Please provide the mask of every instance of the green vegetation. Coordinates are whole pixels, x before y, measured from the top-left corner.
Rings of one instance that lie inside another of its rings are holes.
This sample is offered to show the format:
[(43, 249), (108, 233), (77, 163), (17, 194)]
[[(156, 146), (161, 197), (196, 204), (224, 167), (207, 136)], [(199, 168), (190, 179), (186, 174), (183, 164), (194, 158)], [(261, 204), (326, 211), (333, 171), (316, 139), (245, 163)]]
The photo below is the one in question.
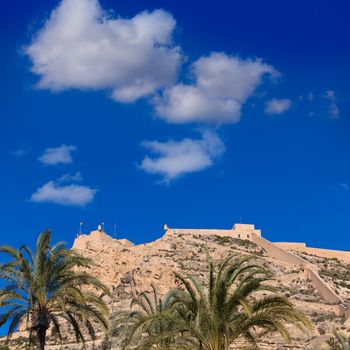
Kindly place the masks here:
[[(294, 307), (288, 299), (276, 294), (276, 289), (268, 285), (267, 281), (272, 277), (270, 271), (253, 262), (254, 257), (231, 255), (225, 258), (216, 269), (208, 256), (208, 282), (206, 286), (194, 276), (185, 276), (175, 274), (180, 284), (179, 288), (169, 291), (162, 301), (158, 299), (155, 289), (153, 291), (153, 303), (148, 295), (144, 293), (131, 303), (138, 310), (132, 310), (127, 314), (117, 316), (114, 323), (114, 330), (120, 330), (120, 325), (124, 324), (126, 339), (123, 348), (154, 349), (175, 349), (226, 350), (238, 340), (245, 339), (252, 349), (259, 349), (257, 344), (259, 337), (278, 332), (286, 341), (291, 342), (291, 337), (286, 327), (288, 323), (294, 325), (302, 331), (312, 327), (308, 318)], [(257, 291), (267, 291), (269, 295), (258, 298)]]
[[(260, 338), (279, 333), (288, 343), (292, 341), (287, 325), (293, 325), (303, 332), (312, 327), (309, 319), (275, 288), (271, 286), (272, 272), (256, 255), (245, 255), (235, 254), (227, 256), (216, 266), (207, 253), (207, 279), (202, 280), (194, 276), (175, 273), (177, 288), (170, 290), (161, 299), (153, 284), (151, 293), (143, 291), (132, 300), (129, 311), (117, 311), (110, 319), (107, 306), (103, 300), (103, 295), (110, 295), (107, 287), (86, 271), (93, 266), (92, 261), (67, 248), (61, 243), (51, 246), (51, 234), (48, 230), (38, 236), (35, 254), (25, 245), (18, 250), (8, 246), (0, 246), (0, 252), (7, 255), (8, 261), (0, 265), (0, 277), (4, 282), (0, 290), (0, 326), (9, 325), (8, 338), (19, 328), (29, 330), (29, 346), (36, 345), (38, 350), (45, 350), (47, 330), (52, 329), (51, 336), (53, 340), (69, 341), (69, 332), (74, 331), (77, 342), (84, 342), (87, 334), (94, 340), (96, 328), (106, 331), (101, 350), (111, 350), (115, 343), (121, 344), (122, 349), (155, 350), (227, 350), (233, 345), (241, 345), (242, 341), (252, 349), (258, 350)], [(339, 347), (347, 340), (337, 333), (328, 343), (331, 350), (350, 349)], [(249, 241), (237, 240), (240, 244), (255, 250), (256, 246)], [(220, 242), (227, 244), (227, 238), (220, 237)], [(0, 350), (9, 350), (5, 342)]]
[(334, 335), (335, 336), (327, 341), (328, 349), (326, 350), (350, 350), (350, 337), (349, 339), (347, 338), (342, 334), (338, 332), (334, 331), (333, 333)]
[(85, 341), (82, 329), (84, 327), (93, 339), (95, 335), (94, 325), (98, 324), (107, 327), (106, 317), (108, 313), (107, 307), (102, 298), (91, 291), (92, 287), (108, 295), (109, 291), (98, 279), (85, 272), (78, 272), (76, 267), (86, 269), (92, 266), (91, 260), (83, 257), (74, 251), (67, 249), (62, 242), (50, 247), (51, 237), (50, 231), (46, 231), (38, 236), (35, 254), (25, 245), (18, 250), (9, 246), (0, 246), (0, 252), (5, 254), (9, 257), (9, 261), (0, 265), (0, 277), (4, 282), (0, 290), (0, 327), (9, 322), (8, 337), (21, 325), (30, 331), (29, 343), (37, 343), (37, 348), (41, 350), (45, 348), (47, 330), (51, 326), (62, 342), (61, 326), (62, 321), (71, 325), (75, 333), (77, 341)]
[(228, 244), (232, 244), (232, 241), (230, 237), (226, 236), (215, 236), (218, 242), (218, 244), (223, 245)]
[(167, 349), (172, 340), (170, 337), (161, 337), (168, 332), (173, 330), (172, 315), (171, 308), (173, 304), (173, 292), (171, 291), (160, 300), (156, 289), (152, 284), (152, 296), (142, 291), (138, 296), (132, 300), (130, 310), (125, 312), (117, 312), (114, 316), (110, 325), (102, 346), (102, 350), (108, 350), (112, 348), (113, 338), (118, 337), (124, 330), (124, 348), (137, 345), (137, 349), (147, 349), (152, 348), (154, 337), (144, 337), (143, 334), (155, 335), (159, 336), (158, 344), (160, 349)]
[(348, 270), (341, 270), (341, 266), (339, 266), (336, 270), (335, 268), (331, 269), (330, 268), (324, 269), (324, 268), (319, 271), (320, 276), (326, 276), (331, 278), (332, 279), (344, 280), (343, 281), (349, 280), (350, 275), (350, 271)]
[(225, 246), (231, 246), (238, 250), (242, 250), (246, 252), (249, 252), (256, 255), (263, 256), (265, 253), (264, 249), (260, 248), (253, 242), (247, 239), (234, 238), (232, 237), (215, 235), (214, 237), (214, 241), (220, 245)]

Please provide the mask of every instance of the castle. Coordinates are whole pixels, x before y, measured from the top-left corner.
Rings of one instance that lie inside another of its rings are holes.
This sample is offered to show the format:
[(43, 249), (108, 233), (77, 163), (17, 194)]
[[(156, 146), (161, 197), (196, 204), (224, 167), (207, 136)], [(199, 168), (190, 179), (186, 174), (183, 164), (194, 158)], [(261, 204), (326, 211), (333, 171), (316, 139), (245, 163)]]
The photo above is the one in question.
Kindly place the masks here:
[(327, 302), (338, 306), (337, 310), (337, 314), (343, 317), (346, 322), (350, 317), (350, 309), (346, 302), (336, 294), (328, 284), (320, 277), (317, 267), (298, 255), (293, 253), (294, 249), (303, 251), (310, 250), (317, 254), (333, 258), (338, 257), (349, 259), (350, 253), (343, 251), (334, 251), (323, 249), (307, 248), (305, 243), (285, 242), (277, 242), (273, 243), (262, 237), (261, 230), (257, 230), (253, 224), (234, 224), (231, 230), (217, 229), (188, 229), (170, 228), (166, 225), (164, 225), (165, 234), (181, 234), (225, 236), (240, 239), (248, 240), (260, 247), (271, 257), (279, 261), (301, 268), (304, 272), (305, 278), (311, 281), (318, 292)]
[[(229, 237), (244, 240), (248, 240), (265, 251), (268, 256), (286, 264), (297, 267), (303, 271), (305, 279), (311, 281), (318, 292), (324, 299), (327, 302), (337, 307), (336, 312), (346, 320), (350, 317), (350, 309), (345, 301), (338, 295), (334, 291), (319, 275), (317, 266), (306, 260), (294, 252), (307, 252), (329, 258), (340, 258), (346, 261), (350, 261), (350, 252), (329, 250), (325, 249), (308, 248), (305, 243), (275, 242), (271, 242), (263, 237), (260, 230), (255, 228), (254, 224), (243, 224), (234, 224), (231, 229), (205, 229), (171, 228), (164, 224), (165, 237), (174, 235), (177, 236), (193, 235), (200, 236), (212, 236)], [(108, 244), (117, 243), (130, 249), (140, 247), (125, 239), (115, 239), (107, 235), (99, 224), (97, 230), (91, 232), (90, 235), (81, 235), (77, 237), (74, 243), (74, 248), (84, 248), (88, 242), (96, 242), (96, 244)]]
[(261, 230), (257, 230), (253, 224), (234, 224), (232, 229), (228, 230), (222, 229), (188, 229), (170, 228), (165, 223), (164, 228), (165, 232), (170, 231), (181, 234), (211, 235), (222, 236), (226, 236), (234, 238), (249, 240), (252, 240), (254, 236), (261, 236)]

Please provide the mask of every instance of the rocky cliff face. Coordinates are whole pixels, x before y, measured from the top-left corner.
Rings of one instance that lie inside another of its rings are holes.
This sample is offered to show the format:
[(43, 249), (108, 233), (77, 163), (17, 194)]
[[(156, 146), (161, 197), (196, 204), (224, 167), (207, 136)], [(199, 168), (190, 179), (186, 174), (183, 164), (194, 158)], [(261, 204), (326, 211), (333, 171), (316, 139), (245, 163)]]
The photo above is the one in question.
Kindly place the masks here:
[[(261, 348), (270, 350), (295, 349), (319, 350), (326, 339), (330, 337), (333, 329), (338, 329), (345, 333), (350, 331), (343, 317), (339, 315), (339, 306), (325, 301), (318, 293), (312, 281), (308, 279), (302, 267), (284, 262), (268, 255), (264, 249), (251, 241), (234, 238), (211, 235), (181, 234), (168, 230), (163, 237), (153, 242), (139, 245), (134, 245), (126, 240), (116, 240), (99, 231), (94, 231), (89, 235), (81, 235), (75, 241), (73, 248), (95, 261), (96, 265), (91, 272), (97, 276), (111, 289), (113, 297), (108, 301), (112, 310), (115, 311), (129, 307), (131, 299), (142, 291), (151, 291), (150, 285), (154, 284), (161, 294), (177, 285), (173, 274), (176, 270), (182, 273), (195, 275), (202, 279), (206, 279), (206, 246), (215, 262), (231, 253), (244, 254), (255, 254), (260, 259), (262, 264), (273, 270), (276, 276), (274, 284), (301, 309), (308, 314), (315, 326), (314, 330), (306, 335), (292, 331), (295, 338), (293, 345), (285, 344), (279, 337), (265, 339), (261, 344)], [(336, 294), (340, 296), (345, 301), (350, 301), (350, 253), (341, 253), (339, 258), (336, 253), (325, 256), (313, 250), (311, 254), (307, 247), (303, 250), (300, 246), (296, 252), (291, 245), (290, 251), (306, 260), (317, 268), (320, 274), (332, 287)], [(81, 348), (71, 344), (63, 348), (70, 349)]]
[[(212, 257), (216, 262), (231, 253), (246, 254), (255, 254), (261, 259), (262, 263), (274, 271), (276, 278), (275, 285), (299, 307), (310, 316), (315, 325), (314, 331), (307, 335), (294, 333), (296, 340), (294, 346), (286, 345), (278, 338), (265, 340), (263, 346), (267, 349), (319, 349), (321, 343), (331, 335), (333, 329), (338, 328), (345, 332), (349, 330), (343, 319), (338, 313), (338, 305), (328, 303), (318, 294), (312, 281), (307, 279), (302, 268), (296, 265), (286, 263), (268, 255), (264, 249), (250, 241), (226, 237), (176, 233), (169, 230), (162, 238), (150, 243), (138, 245), (133, 245), (128, 241), (114, 240), (103, 233), (94, 232), (88, 236), (80, 236), (75, 242), (74, 247), (95, 260), (97, 265), (93, 272), (114, 291), (111, 306), (114, 310), (128, 307), (132, 297), (141, 291), (151, 291), (150, 287), (153, 283), (162, 294), (176, 285), (173, 271), (179, 271), (184, 274), (193, 274), (202, 279), (206, 279), (206, 265), (205, 248), (208, 247)], [(290, 251), (315, 265), (324, 279), (332, 286), (334, 291), (345, 300), (350, 300), (350, 266), (347, 255), (339, 254), (343, 260), (336, 257), (337, 253), (330, 257), (317, 256), (317, 252), (310, 253), (306, 250)]]

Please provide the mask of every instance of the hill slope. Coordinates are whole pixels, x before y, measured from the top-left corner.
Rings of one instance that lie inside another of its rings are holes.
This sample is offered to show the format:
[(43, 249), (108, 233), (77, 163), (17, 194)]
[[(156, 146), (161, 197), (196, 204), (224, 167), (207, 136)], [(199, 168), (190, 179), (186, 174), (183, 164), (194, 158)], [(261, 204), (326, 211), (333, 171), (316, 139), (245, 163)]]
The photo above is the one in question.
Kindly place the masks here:
[[(350, 253), (312, 249), (297, 245), (279, 244), (274, 246), (290, 252), (293, 256), (302, 258), (302, 264), (290, 262), (271, 251), (269, 246), (265, 247), (252, 241), (217, 235), (189, 233), (183, 234), (169, 229), (163, 237), (153, 242), (139, 245), (134, 245), (126, 240), (117, 240), (110, 237), (101, 231), (94, 231), (89, 235), (81, 235), (75, 240), (74, 248), (95, 261), (96, 265), (91, 272), (102, 280), (111, 289), (113, 297), (108, 301), (112, 310), (118, 310), (129, 307), (131, 299), (141, 291), (151, 291), (151, 284), (155, 285), (161, 294), (177, 285), (172, 271), (179, 271), (183, 274), (190, 274), (195, 275), (202, 279), (206, 279), (206, 262), (205, 251), (207, 246), (214, 261), (218, 261), (229, 254), (233, 253), (242, 254), (255, 254), (263, 265), (274, 271), (276, 277), (274, 284), (301, 309), (308, 314), (315, 325), (315, 329), (307, 335), (292, 331), (295, 341), (293, 345), (286, 344), (278, 337), (270, 337), (261, 343), (262, 349), (306, 349), (319, 350), (324, 342), (331, 334), (334, 328), (340, 329), (344, 332), (350, 331), (344, 319), (344, 313), (347, 302), (350, 302)], [(311, 270), (325, 282), (326, 290), (316, 288), (314, 276), (309, 274)], [(74, 349), (76, 345), (70, 344), (63, 348)], [(338, 299), (342, 301), (344, 306), (339, 305)], [(56, 349), (55, 345), (47, 348)], [(330, 300), (327, 293), (331, 293)], [(67, 344), (72, 340), (67, 339)]]

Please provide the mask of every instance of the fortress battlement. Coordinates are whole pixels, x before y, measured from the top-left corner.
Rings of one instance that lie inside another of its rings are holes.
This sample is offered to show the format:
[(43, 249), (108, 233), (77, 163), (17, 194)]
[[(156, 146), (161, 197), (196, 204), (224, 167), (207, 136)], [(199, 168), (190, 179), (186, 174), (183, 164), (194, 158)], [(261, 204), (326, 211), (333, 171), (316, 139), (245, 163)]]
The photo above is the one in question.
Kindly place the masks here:
[(179, 234), (185, 234), (206, 235), (227, 236), (235, 238), (252, 240), (253, 235), (261, 237), (261, 230), (255, 229), (255, 226), (252, 224), (234, 224), (231, 229), (199, 229), (177, 228), (170, 228), (165, 223), (164, 227), (165, 233), (171, 232)]

